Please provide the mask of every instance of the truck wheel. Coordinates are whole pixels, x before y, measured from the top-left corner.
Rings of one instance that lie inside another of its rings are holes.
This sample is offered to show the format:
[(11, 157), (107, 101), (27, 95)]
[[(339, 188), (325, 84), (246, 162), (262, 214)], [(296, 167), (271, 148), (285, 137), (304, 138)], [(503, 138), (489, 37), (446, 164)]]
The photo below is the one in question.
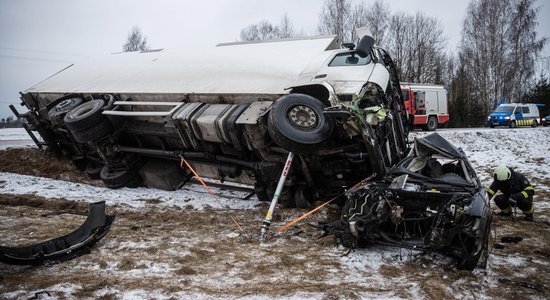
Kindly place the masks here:
[(509, 124), (509, 128), (515, 128), (516, 126), (516, 122), (515, 121), (511, 121), (510, 126)]
[(103, 100), (93, 100), (84, 103), (80, 105), (73, 109), (65, 115), (64, 121), (67, 127), (71, 132), (76, 131), (82, 131), (89, 128), (94, 127), (99, 123), (107, 118), (101, 114), (102, 110), (101, 109), (105, 104)]
[(428, 119), (426, 126), (427, 131), (434, 131), (436, 130), (438, 126), (438, 122), (436, 117), (434, 116), (430, 116)]
[(82, 98), (74, 95), (72, 97), (61, 101), (58, 104), (48, 111), (48, 116), (53, 125), (59, 125), (59, 126), (63, 124), (63, 120), (66, 114), (73, 109), (78, 106), (82, 103)]
[(108, 166), (104, 166), (101, 170), (100, 174), (100, 178), (104, 183), (107, 187), (115, 189), (125, 187), (134, 187), (138, 186), (139, 180), (139, 175), (137, 171), (132, 168), (124, 169), (114, 169)]
[(93, 127), (81, 131), (71, 130), (71, 133), (76, 141), (80, 143), (85, 143), (97, 140), (111, 133), (112, 129), (111, 123), (107, 118)]
[(306, 153), (311, 152), (331, 136), (333, 129), (332, 123), (323, 115), (325, 105), (315, 98), (308, 95), (300, 94), (291, 94), (281, 98), (274, 103), (270, 111), (268, 121), (268, 130), (270, 135), (277, 144), (289, 151), (297, 153)]
[(85, 172), (90, 179), (100, 179), (100, 175), (102, 168), (103, 170), (104, 165), (98, 163), (94, 161), (89, 161), (87, 165), (86, 164)]

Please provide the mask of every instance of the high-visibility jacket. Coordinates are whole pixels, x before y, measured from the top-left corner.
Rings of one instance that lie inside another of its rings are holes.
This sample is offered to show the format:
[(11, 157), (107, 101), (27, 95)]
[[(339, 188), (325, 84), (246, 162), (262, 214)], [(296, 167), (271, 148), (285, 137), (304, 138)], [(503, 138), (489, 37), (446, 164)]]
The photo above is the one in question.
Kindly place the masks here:
[(524, 199), (532, 198), (534, 194), (534, 189), (526, 178), (521, 174), (517, 172), (510, 168), (511, 173), (511, 177), (509, 180), (503, 181), (494, 180), (493, 182), (487, 191), (490, 197), (493, 197), (499, 189), (505, 196), (519, 199), (523, 198)]

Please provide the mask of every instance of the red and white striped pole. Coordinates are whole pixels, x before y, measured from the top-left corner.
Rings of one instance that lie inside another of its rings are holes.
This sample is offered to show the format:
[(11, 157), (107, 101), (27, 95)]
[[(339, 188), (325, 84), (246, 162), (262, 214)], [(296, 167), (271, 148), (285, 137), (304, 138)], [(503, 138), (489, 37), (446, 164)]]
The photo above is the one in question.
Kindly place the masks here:
[(294, 153), (290, 151), (288, 156), (276, 189), (268, 211), (264, 220), (262, 224), (261, 231), (261, 238), (264, 239), (265, 235), (268, 231), (271, 223), (273, 213), (281, 192), (282, 192), (283, 187), (294, 157)]

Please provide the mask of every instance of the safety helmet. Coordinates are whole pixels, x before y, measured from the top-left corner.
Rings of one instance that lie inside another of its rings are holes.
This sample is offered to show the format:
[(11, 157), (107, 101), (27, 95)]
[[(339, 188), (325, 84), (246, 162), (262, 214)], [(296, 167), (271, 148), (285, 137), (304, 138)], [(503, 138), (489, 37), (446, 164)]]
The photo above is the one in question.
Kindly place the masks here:
[(509, 168), (507, 166), (503, 165), (500, 165), (496, 167), (494, 171), (494, 179), (498, 181), (505, 181), (511, 178), (511, 172)]

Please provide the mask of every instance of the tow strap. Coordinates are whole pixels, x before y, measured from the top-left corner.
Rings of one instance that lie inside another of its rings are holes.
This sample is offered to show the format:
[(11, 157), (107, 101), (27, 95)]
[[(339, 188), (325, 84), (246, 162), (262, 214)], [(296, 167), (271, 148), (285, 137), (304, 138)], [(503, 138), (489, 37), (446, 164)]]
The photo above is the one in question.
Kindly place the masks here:
[[(209, 194), (213, 197), (218, 204), (219, 204), (220, 208), (223, 208), (223, 205), (217, 196), (211, 191), (209, 187), (200, 176), (189, 163), (185, 160), (183, 156), (179, 155), (181, 159), (180, 166), (183, 170), (185, 164), (194, 175), (205, 188)], [(229, 216), (232, 221), (245, 237), (250, 238), (250, 237), (245, 231), (243, 228), (231, 214), (229, 214)]]
[(285, 230), (293, 226), (300, 221), (332, 202), (342, 196), (348, 192), (352, 191), (357, 188), (363, 185), (366, 185), (366, 183), (376, 176), (376, 172), (370, 176), (362, 180), (353, 186), (348, 190), (340, 194), (329, 200), (317, 207), (305, 213), (299, 217), (292, 221), (286, 224), (282, 227), (275, 231), (275, 235), (279, 234)]

